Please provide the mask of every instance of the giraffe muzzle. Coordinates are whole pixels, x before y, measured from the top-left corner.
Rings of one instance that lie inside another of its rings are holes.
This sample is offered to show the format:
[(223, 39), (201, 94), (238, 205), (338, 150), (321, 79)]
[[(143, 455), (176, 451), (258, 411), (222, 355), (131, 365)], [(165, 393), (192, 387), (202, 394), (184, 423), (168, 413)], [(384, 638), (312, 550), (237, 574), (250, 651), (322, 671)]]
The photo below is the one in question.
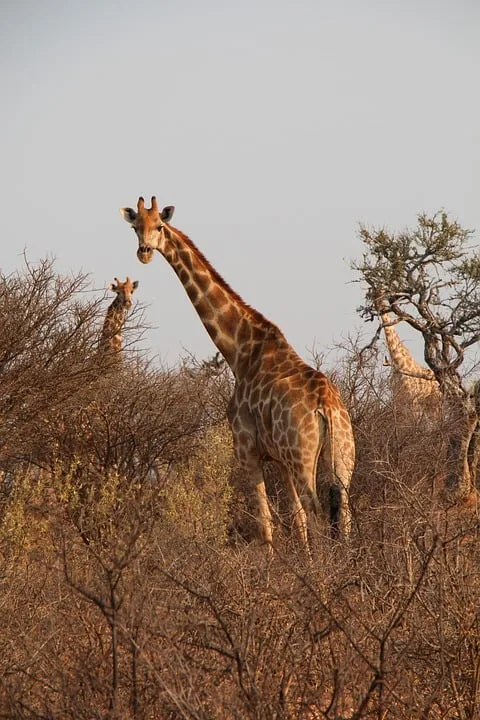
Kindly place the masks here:
[(146, 264), (150, 262), (153, 258), (154, 252), (152, 248), (148, 246), (143, 245), (138, 247), (137, 253), (137, 257), (141, 263)]

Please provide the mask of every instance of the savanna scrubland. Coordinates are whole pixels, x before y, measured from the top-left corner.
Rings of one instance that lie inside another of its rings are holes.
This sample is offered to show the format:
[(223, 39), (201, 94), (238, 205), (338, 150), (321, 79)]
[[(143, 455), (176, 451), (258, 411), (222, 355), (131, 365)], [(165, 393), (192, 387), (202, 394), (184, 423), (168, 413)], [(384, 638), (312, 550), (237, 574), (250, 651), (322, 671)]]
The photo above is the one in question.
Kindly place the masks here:
[(392, 393), (382, 349), (368, 348), (357, 337), (344, 341), (334, 368), (323, 367), (340, 388), (354, 425), (357, 459), (350, 492), (353, 526), (350, 544), (337, 542), (311, 521), (314, 555), (310, 563), (296, 545), (274, 464), (267, 467), (268, 490), (276, 520), (273, 557), (257, 544), (244, 479), (237, 471), (225, 414), (233, 380), (224, 364), (187, 358), (176, 369), (163, 368), (137, 351), (145, 321), (141, 308), (132, 310), (124, 331), (122, 360), (107, 359), (96, 352), (106, 299), (91, 299), (87, 275), (59, 276), (52, 262), (45, 261), (0, 279), (0, 717), (24, 719), (99, 718), (166, 719), (376, 719), (415, 720), (480, 718), (480, 544), (476, 495), (448, 492), (452, 416), (447, 412), (413, 415), (405, 399)]

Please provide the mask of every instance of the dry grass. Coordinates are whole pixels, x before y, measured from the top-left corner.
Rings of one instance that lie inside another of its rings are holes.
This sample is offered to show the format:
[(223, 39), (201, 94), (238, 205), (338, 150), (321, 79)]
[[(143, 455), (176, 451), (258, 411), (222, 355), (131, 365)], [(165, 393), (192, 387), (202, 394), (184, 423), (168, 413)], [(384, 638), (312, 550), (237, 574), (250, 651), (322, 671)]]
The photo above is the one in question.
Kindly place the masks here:
[[(340, 378), (354, 418), (358, 456), (351, 497), (355, 528), (348, 548), (325, 537), (312, 526), (316, 550), (312, 563), (307, 562), (291, 538), (274, 470), (269, 469), (269, 486), (277, 520), (273, 559), (253, 541), (247, 510), (230, 480), (235, 471), (229, 434), (223, 422), (229, 376), (194, 364), (174, 372), (153, 369), (135, 358), (112, 376), (98, 368), (84, 382), (80, 398), (77, 379), (63, 366), (62, 403), (48, 403), (53, 383), (38, 387), (34, 406), (3, 400), (11, 431), (1, 459), (0, 506), (0, 717), (22, 720), (117, 718), (126, 719), (281, 719), (472, 720), (480, 716), (480, 541), (477, 497), (450, 506), (440, 490), (445, 470), (445, 429), (440, 421), (415, 425), (392, 403), (375, 373), (346, 371)], [(98, 323), (95, 313), (85, 335), (91, 338)], [(28, 353), (21, 365), (27, 379)], [(7, 369), (14, 377), (14, 357)]]

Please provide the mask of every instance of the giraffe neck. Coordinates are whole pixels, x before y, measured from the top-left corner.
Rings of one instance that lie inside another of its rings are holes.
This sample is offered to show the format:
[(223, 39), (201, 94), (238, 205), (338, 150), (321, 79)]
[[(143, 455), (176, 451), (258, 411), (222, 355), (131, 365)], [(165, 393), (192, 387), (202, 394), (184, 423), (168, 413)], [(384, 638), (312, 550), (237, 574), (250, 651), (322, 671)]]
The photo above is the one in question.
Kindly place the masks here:
[(387, 345), (393, 368), (398, 371), (407, 376), (423, 379), (434, 379), (434, 374), (430, 369), (423, 367), (416, 362), (409, 351), (400, 339), (393, 325), (387, 325), (392, 321), (388, 312), (381, 315)]
[(126, 309), (117, 296), (108, 308), (102, 330), (101, 345), (104, 351), (117, 352), (121, 350), (122, 346), (122, 329), (125, 321), (126, 313)]
[(165, 227), (166, 244), (160, 251), (178, 276), (203, 324), (214, 343), (229, 365), (236, 377), (255, 352), (255, 348), (268, 341), (287, 342), (280, 330), (257, 311), (244, 302), (240, 296), (229, 286), (190, 239), (180, 231), (169, 225)]

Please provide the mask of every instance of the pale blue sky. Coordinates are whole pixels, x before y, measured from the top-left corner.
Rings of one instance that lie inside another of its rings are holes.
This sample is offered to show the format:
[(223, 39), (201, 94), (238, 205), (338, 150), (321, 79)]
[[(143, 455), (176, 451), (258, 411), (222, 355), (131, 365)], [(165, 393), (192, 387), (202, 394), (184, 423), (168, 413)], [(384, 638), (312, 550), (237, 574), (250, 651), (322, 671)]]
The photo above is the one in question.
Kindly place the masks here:
[(322, 351), (362, 324), (354, 310), (363, 298), (348, 263), (362, 251), (356, 232), (359, 222), (399, 229), (414, 224), (417, 213), (445, 208), (468, 227), (480, 229), (480, 4), (475, 0), (298, 0), (294, 2), (258, 0), (151, 1), (82, 0), (5, 0), (0, 6), (1, 162), (0, 185), (3, 209), (2, 270), (9, 272), (20, 266), (24, 247), (32, 260), (54, 254), (58, 271), (88, 271), (98, 292), (116, 276), (139, 279), (138, 299), (149, 305), (145, 316), (154, 327), (142, 344), (172, 365), (187, 349), (202, 359), (215, 351), (176, 276), (159, 255), (148, 267), (137, 263), (135, 237), (120, 217), (118, 207), (135, 204), (138, 194), (177, 206), (173, 223), (190, 236), (239, 295), (280, 326), (296, 349), (306, 357), (313, 344)]

